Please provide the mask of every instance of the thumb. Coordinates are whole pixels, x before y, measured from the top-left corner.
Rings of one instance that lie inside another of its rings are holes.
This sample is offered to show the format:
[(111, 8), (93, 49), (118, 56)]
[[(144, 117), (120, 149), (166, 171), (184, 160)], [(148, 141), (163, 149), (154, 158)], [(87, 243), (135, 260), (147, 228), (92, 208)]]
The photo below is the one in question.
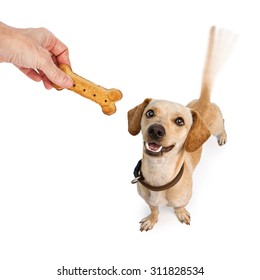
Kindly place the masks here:
[(73, 86), (73, 80), (66, 74), (61, 70), (52, 62), (53, 63), (50, 63), (41, 69), (50, 81), (54, 84), (62, 88), (69, 88)]

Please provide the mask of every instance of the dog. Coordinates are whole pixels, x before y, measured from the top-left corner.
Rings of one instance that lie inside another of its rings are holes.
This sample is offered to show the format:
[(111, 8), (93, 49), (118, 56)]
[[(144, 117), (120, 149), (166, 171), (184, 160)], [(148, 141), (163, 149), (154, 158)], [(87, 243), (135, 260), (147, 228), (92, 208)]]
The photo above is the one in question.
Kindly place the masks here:
[(201, 158), (202, 146), (211, 135), (215, 136), (220, 146), (224, 145), (227, 140), (227, 136), (224, 125), (224, 120), (221, 111), (217, 105), (211, 102), (211, 96), (213, 81), (221, 66), (220, 59), (225, 60), (223, 56), (223, 44), (226, 38), (222, 30), (217, 32), (216, 27), (213, 26), (210, 31), (207, 54), (203, 74), (201, 92), (199, 99), (192, 101), (186, 106), (173, 102), (165, 100), (160, 100), (147, 98), (140, 104), (128, 111), (128, 130), (130, 134), (134, 136), (141, 132), (143, 139), (143, 154), (134, 171), (135, 178), (131, 183), (137, 183), (138, 193), (150, 207), (151, 213), (140, 221), (140, 231), (146, 231), (151, 230), (158, 221), (159, 209), (160, 206), (165, 206), (173, 208), (179, 221), (190, 226), (190, 215), (186, 208), (192, 194), (192, 175)]

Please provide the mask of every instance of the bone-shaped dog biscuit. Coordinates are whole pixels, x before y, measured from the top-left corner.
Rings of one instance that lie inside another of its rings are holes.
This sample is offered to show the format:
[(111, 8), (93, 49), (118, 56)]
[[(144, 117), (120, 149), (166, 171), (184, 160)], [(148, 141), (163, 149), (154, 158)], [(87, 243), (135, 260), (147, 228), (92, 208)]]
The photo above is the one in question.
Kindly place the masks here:
[[(84, 97), (89, 99), (97, 103), (101, 106), (103, 113), (107, 115), (110, 115), (116, 112), (115, 102), (122, 98), (122, 94), (120, 90), (114, 89), (107, 89), (92, 82), (74, 73), (69, 66), (65, 64), (62, 64), (58, 67), (69, 76), (71, 77), (74, 83), (72, 87), (68, 89), (79, 94)], [(64, 89), (56, 85), (53, 86), (58, 90)]]

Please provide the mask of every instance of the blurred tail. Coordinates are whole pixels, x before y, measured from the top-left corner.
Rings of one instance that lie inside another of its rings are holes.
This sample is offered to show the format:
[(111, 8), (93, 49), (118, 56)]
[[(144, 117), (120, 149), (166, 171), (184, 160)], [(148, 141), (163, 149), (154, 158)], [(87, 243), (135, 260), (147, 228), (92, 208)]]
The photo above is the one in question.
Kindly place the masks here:
[(226, 61), (232, 49), (236, 39), (236, 35), (228, 30), (220, 29), (217, 30), (214, 25), (210, 30), (208, 48), (204, 68), (202, 80), (201, 93), (200, 97), (198, 101), (201, 103), (209, 103), (211, 94), (215, 79)]

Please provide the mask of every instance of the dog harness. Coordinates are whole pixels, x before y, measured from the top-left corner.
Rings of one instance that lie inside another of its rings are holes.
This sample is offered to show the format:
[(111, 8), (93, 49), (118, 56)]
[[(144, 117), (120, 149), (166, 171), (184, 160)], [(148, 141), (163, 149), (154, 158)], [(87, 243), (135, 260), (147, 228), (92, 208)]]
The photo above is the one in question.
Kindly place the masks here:
[(141, 168), (142, 162), (142, 160), (139, 160), (135, 168), (133, 174), (134, 172), (135, 179), (132, 180), (131, 183), (134, 184), (138, 182), (148, 189), (154, 191), (161, 191), (166, 190), (172, 187), (178, 183), (182, 176), (184, 171), (184, 162), (183, 165), (181, 167), (179, 172), (174, 179), (170, 182), (164, 185), (160, 186), (153, 186), (148, 183), (143, 176)]

